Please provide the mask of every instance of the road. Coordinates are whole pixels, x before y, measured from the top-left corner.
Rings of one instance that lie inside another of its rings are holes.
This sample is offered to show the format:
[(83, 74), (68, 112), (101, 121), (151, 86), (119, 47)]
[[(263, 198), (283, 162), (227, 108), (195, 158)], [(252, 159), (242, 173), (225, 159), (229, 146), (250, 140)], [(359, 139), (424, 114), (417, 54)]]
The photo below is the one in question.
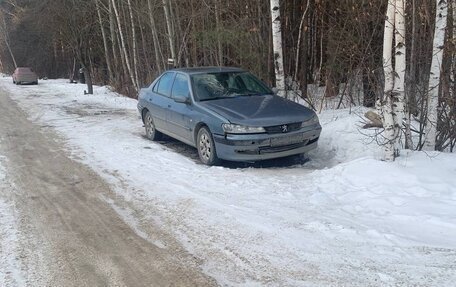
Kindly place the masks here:
[(4, 195), (12, 197), (18, 212), (20, 237), (22, 269), (28, 286), (214, 286), (216, 282), (202, 273), (198, 261), (174, 241), (165, 236), (159, 239), (167, 246), (157, 245), (133, 230), (123, 221), (112, 207), (104, 198), (115, 198), (108, 184), (88, 167), (69, 158), (68, 154), (52, 132), (44, 129), (27, 120), (26, 113), (20, 109), (5, 91), (0, 90), (0, 154), (7, 158), (6, 169), (15, 191)]

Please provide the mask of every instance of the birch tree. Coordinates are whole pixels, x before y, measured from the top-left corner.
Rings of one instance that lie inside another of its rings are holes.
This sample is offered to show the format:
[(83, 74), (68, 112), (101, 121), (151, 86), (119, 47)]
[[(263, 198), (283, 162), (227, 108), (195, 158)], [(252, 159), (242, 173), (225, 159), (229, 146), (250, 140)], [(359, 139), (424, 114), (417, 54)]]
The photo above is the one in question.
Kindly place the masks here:
[(425, 137), (424, 150), (435, 150), (437, 131), (438, 103), (438, 99), (440, 83), (440, 74), (441, 70), (445, 33), (447, 22), (448, 4), (446, 0), (436, 0), (436, 13), (435, 28), (433, 44), (433, 52), (428, 91), (427, 117), (425, 129)]
[(108, 1), (109, 5), (108, 4), (109, 23), (109, 27), (111, 44), (111, 48), (113, 57), (114, 67), (116, 70), (120, 70), (119, 65), (119, 57), (117, 53), (117, 40), (116, 42), (117, 37), (115, 25), (115, 18), (111, 1)]
[(392, 54), (394, 29), (395, 15), (395, 6), (393, 2), (395, 0), (389, 0), (388, 3), (384, 29), (383, 52), (383, 66), (385, 79), (384, 92), (384, 97), (382, 105), (381, 113), (383, 121), (385, 142), (384, 147), (384, 155), (383, 159), (387, 161), (394, 161), (395, 157), (395, 132), (392, 102), (392, 95), (394, 87), (394, 81), (395, 81), (393, 69)]
[[(406, 62), (405, 39), (405, 19), (404, 14), (405, 0), (390, 0), (388, 3), (384, 30), (383, 57), (383, 62), (385, 79), (384, 94), (384, 98), (381, 112), (383, 121), (385, 142), (384, 149), (384, 160), (389, 161), (394, 161), (395, 157), (399, 155), (402, 126), (407, 123), (405, 115), (405, 78)], [(394, 50), (394, 67), (393, 64), (393, 52)], [(395, 45), (393, 50), (393, 36)]]
[(173, 65), (176, 65), (177, 63), (175, 47), (174, 38), (174, 34), (172, 22), (169, 5), (169, 0), (163, 0), (163, 6), (165, 17), (167, 28), (167, 32), (171, 55), (171, 56), (173, 60)]
[(404, 124), (409, 124), (406, 119), (405, 114), (405, 81), (406, 59), (405, 32), (406, 32), (405, 25), (404, 9), (405, 7), (405, 0), (396, 0), (395, 3), (394, 27), (395, 35), (395, 69), (394, 77), (395, 75), (393, 94), (393, 114), (395, 125), (395, 154), (399, 154), (400, 143), (402, 128)]
[(280, 0), (271, 0), (270, 3), (271, 14), (272, 26), (272, 35), (274, 60), (275, 74), (276, 86), (278, 90), (278, 95), (286, 98), (285, 81), (283, 62), (282, 36), (281, 31), (280, 6)]
[(148, 0), (148, 8), (149, 20), (151, 28), (152, 37), (154, 45), (154, 52), (157, 70), (160, 75), (162, 71), (164, 66), (163, 64), (162, 66), (162, 55), (161, 48), (158, 36), (157, 29), (155, 22), (155, 17), (154, 19), (152, 4), (152, 0)]
[(0, 35), (3, 39), (7, 47), (9, 53), (14, 64), (15, 69), (17, 67), (17, 63), (13, 52), (10, 46), (9, 39), (8, 30), (7, 25), (2, 12), (0, 12), (1, 19), (0, 26)]
[(133, 74), (130, 62), (129, 57), (126, 46), (122, 28), (120, 16), (116, 5), (115, 0), (111, 0), (112, 2), (113, 9), (116, 17), (118, 29), (118, 32), (120, 36), (123, 57), (126, 66), (132, 83), (135, 90), (138, 91), (138, 85)]
[(99, 22), (102, 35), (104, 51), (105, 55), (105, 59), (108, 71), (108, 75), (109, 81), (111, 81), (113, 75), (111, 63), (109, 50), (108, 49), (107, 39), (103, 23), (103, 19), (101, 13), (100, 5), (99, 0), (95, 0), (96, 8)]
[(219, 66), (223, 66), (223, 52), (221, 40), (220, 17), (220, 4), (218, 1), (220, 0), (215, 0), (214, 4), (215, 12), (216, 30), (218, 35), (217, 38), (217, 48), (218, 64)]
[(136, 34), (135, 25), (132, 7), (131, 0), (127, 0), (131, 24), (132, 36), (133, 64), (135, 81), (136, 85), (136, 90), (139, 90), (139, 85), (138, 66), (137, 45), (137, 39)]

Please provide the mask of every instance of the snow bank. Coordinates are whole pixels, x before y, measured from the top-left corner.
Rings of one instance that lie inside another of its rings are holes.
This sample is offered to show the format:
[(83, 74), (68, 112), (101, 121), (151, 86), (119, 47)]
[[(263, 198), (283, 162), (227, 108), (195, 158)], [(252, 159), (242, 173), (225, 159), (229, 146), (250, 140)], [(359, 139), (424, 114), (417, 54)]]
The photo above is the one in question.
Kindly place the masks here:
[[(255, 168), (205, 167), (193, 159), (195, 151), (177, 143), (177, 152), (168, 145), (148, 141), (143, 136), (142, 124), (136, 110), (136, 100), (121, 97), (105, 87), (95, 87), (95, 95), (83, 95), (84, 86), (61, 80), (41, 81), (39, 86), (13, 86), (9, 78), (0, 79), (0, 85), (11, 92), (13, 97), (35, 122), (58, 131), (75, 158), (88, 164), (111, 183), (119, 196), (133, 205), (136, 212), (122, 212), (135, 230), (145, 236), (140, 230), (140, 224), (157, 223), (176, 236), (185, 247), (202, 261), (205, 272), (214, 277), (222, 284), (251, 286), (258, 285), (281, 285), (304, 286), (333, 285), (357, 286), (378, 285), (405, 285), (450, 286), (455, 279), (456, 241), (456, 159), (455, 154), (405, 152), (394, 164), (378, 161), (380, 149), (369, 137), (360, 133), (358, 125), (364, 109), (325, 111), (320, 115), (323, 130), (318, 149), (309, 154), (310, 161), (304, 164)], [(128, 220), (133, 215), (140, 218)]]

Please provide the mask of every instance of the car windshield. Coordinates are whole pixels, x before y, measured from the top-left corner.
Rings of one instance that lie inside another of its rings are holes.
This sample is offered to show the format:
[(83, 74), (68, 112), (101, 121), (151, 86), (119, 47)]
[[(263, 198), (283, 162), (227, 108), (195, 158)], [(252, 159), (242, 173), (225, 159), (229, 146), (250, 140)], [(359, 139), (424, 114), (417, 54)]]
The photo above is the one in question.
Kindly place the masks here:
[(247, 72), (218, 72), (214, 73), (196, 74), (191, 76), (192, 83), (195, 99), (201, 101), (211, 100), (223, 98), (246, 96), (251, 96), (269, 94), (273, 94), (273, 92), (264, 84), (254, 76)]
[(25, 67), (21, 67), (23, 68), (18, 68), (18, 71), (22, 73), (28, 73), (33, 72), (31, 68)]

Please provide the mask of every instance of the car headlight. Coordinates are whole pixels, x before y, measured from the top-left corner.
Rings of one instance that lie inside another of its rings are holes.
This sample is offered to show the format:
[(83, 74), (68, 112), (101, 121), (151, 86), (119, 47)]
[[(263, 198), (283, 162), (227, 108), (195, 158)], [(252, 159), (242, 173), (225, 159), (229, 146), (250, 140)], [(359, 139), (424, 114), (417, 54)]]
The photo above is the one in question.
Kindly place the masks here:
[(260, 133), (264, 133), (265, 131), (266, 130), (262, 127), (253, 127), (240, 125), (232, 124), (222, 124), (222, 127), (225, 133), (241, 134)]
[(315, 113), (314, 116), (310, 119), (306, 121), (302, 122), (302, 126), (300, 127), (304, 127), (313, 125), (319, 123), (319, 120), (317, 115)]

